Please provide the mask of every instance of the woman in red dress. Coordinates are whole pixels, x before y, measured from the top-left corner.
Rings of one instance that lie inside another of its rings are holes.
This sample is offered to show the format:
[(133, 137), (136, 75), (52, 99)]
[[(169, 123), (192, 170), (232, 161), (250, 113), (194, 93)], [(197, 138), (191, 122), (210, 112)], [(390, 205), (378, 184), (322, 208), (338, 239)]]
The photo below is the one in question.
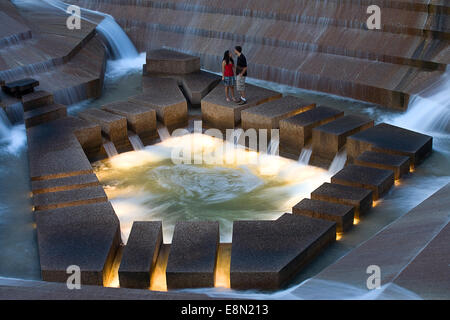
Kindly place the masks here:
[[(225, 87), (226, 100), (229, 102), (231, 101), (235, 101), (234, 87), (235, 85), (235, 68), (236, 70), (231, 54), (229, 50), (228, 50), (224, 53), (224, 57), (222, 63), (222, 79), (224, 83)], [(231, 90), (231, 98), (230, 100), (229, 94)]]

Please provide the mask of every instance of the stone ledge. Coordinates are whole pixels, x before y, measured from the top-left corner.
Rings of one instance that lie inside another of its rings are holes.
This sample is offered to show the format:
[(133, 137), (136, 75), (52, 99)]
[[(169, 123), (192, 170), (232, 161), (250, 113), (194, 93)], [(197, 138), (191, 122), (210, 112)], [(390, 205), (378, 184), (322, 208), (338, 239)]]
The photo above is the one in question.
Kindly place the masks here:
[(127, 130), (127, 121), (125, 117), (98, 109), (89, 109), (79, 113), (77, 116), (84, 120), (96, 123), (101, 126), (102, 132), (114, 143), (119, 143), (124, 141), (128, 139)]
[(410, 161), (409, 157), (384, 153), (380, 152), (366, 151), (355, 160), (354, 164), (360, 165), (382, 169), (385, 169), (394, 171), (395, 179), (399, 179), (405, 174), (409, 173), (410, 167)]
[(167, 265), (166, 274), (167, 287), (170, 289), (179, 288), (214, 287), (214, 277), (216, 265), (217, 252), (219, 243), (219, 226), (218, 222), (200, 222), (194, 221), (192, 222), (177, 222), (175, 228)]
[(24, 119), (26, 128), (28, 128), (49, 122), (55, 120), (65, 117), (67, 114), (67, 110), (64, 105), (56, 104), (47, 105), (34, 109), (32, 109), (24, 113)]
[(373, 190), (373, 200), (376, 201), (390, 189), (394, 183), (394, 174), (392, 170), (388, 170), (356, 165), (348, 165), (332, 177), (331, 178), (332, 183), (345, 185), (354, 187), (358, 187)]
[(54, 179), (34, 181), (31, 181), (31, 187), (33, 195), (52, 192), (65, 191), (74, 189), (78, 189), (95, 186), (99, 186), (99, 180), (95, 174), (82, 174), (84, 175), (79, 175), (68, 177)]
[(118, 272), (119, 276), (120, 286), (128, 288), (141, 288), (148, 289), (150, 286), (150, 282), (151, 274), (155, 266), (163, 239), (162, 232), (162, 222), (135, 222), (133, 224), (128, 241), (125, 247)]
[(299, 271), (329, 244), (336, 240), (336, 223), (328, 221), (290, 214), (285, 214), (276, 221), (234, 221), (233, 226), (233, 236), (231, 256), (231, 287), (237, 289), (279, 289), (295, 274)]
[(200, 71), (200, 58), (172, 50), (162, 49), (158, 49), (147, 52), (147, 57), (146, 64), (144, 67), (147, 74), (155, 73), (182, 74), (186, 74), (198, 71)]
[(43, 281), (66, 282), (69, 275), (65, 272), (69, 266), (76, 265), (81, 268), (81, 284), (106, 285), (110, 277), (110, 271), (115, 254), (121, 243), (119, 221), (110, 203), (101, 203), (44, 211), (36, 215), (37, 235), (42, 276)]

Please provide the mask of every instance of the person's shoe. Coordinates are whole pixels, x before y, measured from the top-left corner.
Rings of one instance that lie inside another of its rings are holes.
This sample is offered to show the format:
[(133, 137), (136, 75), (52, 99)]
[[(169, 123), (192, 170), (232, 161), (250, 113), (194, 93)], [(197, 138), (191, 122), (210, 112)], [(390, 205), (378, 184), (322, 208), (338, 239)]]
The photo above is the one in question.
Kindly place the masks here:
[(239, 100), (241, 101), (237, 104), (242, 105), (244, 105), (248, 102), (245, 100)]

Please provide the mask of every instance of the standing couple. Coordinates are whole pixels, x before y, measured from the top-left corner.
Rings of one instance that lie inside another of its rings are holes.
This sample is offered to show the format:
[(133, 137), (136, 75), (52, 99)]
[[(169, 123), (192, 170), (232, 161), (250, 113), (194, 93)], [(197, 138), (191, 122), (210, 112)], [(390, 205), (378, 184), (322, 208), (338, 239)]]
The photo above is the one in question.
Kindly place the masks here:
[[(222, 63), (222, 79), (224, 83), (225, 87), (226, 101), (233, 101), (241, 105), (248, 103), (245, 96), (245, 83), (247, 75), (247, 63), (246, 58), (242, 52), (242, 46), (236, 46), (234, 52), (237, 56), (237, 63), (235, 67), (234, 62), (231, 52), (228, 50), (224, 53), (224, 57)], [(237, 90), (240, 95), (240, 99), (235, 99), (234, 86), (236, 85)], [(229, 95), (231, 91), (231, 100)]]

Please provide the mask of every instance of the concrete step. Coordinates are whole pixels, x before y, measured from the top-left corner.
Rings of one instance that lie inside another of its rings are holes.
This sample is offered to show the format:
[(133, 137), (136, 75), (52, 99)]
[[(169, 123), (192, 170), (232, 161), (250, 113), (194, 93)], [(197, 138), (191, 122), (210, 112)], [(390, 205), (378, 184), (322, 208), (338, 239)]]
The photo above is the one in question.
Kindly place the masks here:
[(334, 222), (336, 223), (336, 233), (342, 233), (348, 230), (353, 225), (354, 219), (354, 212), (355, 210), (353, 206), (330, 202), (318, 200), (314, 200), (305, 198), (300, 202), (293, 207), (291, 212), (294, 214), (306, 216), (313, 218), (321, 219)]
[(336, 239), (336, 223), (299, 215), (285, 214), (276, 221), (233, 221), (233, 237), (231, 255), (231, 288), (238, 289), (265, 289), (270, 290), (279, 289), (284, 285), (317, 255)]
[(347, 137), (364, 130), (373, 127), (374, 123), (372, 119), (363, 116), (347, 115), (326, 124), (316, 127), (312, 129), (312, 147), (314, 155), (331, 160), (346, 143)]
[(395, 179), (397, 180), (410, 171), (410, 161), (409, 157), (405, 156), (389, 154), (381, 152), (366, 151), (356, 158), (354, 163), (358, 165), (382, 169), (390, 170), (394, 171)]
[(173, 50), (163, 49), (159, 49), (155, 50), (147, 51), (146, 60), (146, 64), (144, 67), (146, 73), (150, 75), (151, 74), (167, 73), (168, 74), (187, 74), (200, 71), (200, 59), (199, 57), (179, 52)]
[(139, 288), (146, 289), (150, 288), (150, 282), (151, 274), (156, 264), (161, 244), (163, 243), (162, 226), (162, 222), (138, 222), (134, 221), (128, 240), (123, 253), (118, 273), (119, 275), (120, 287), (129, 288)]
[(373, 199), (373, 191), (364, 188), (354, 187), (331, 183), (325, 183), (311, 193), (311, 199), (316, 200), (320, 200), (325, 201), (352, 206), (355, 208), (354, 217), (358, 219), (363, 215), (367, 213), (372, 207)]
[(279, 122), (282, 120), (295, 115), (315, 108), (316, 104), (315, 103), (307, 102), (299, 98), (291, 96), (285, 96), (285, 97), (261, 104), (257, 106), (243, 110), (241, 114), (242, 123), (242, 127), (244, 130), (251, 129), (265, 129), (269, 131), (267, 136), (270, 136), (270, 130), (275, 129), (279, 129)]
[(24, 113), (24, 117), (25, 125), (28, 128), (49, 122), (55, 120), (66, 117), (67, 113), (67, 109), (66, 106), (59, 104), (51, 104), (28, 111)]
[(54, 192), (65, 191), (95, 186), (99, 186), (99, 182), (95, 174), (82, 174), (73, 176), (60, 178), (44, 180), (32, 181), (31, 186), (33, 195)]
[(175, 228), (167, 265), (166, 273), (167, 289), (184, 288), (207, 287), (213, 287), (218, 246), (219, 244), (219, 226), (218, 222), (177, 222)]
[(309, 141), (312, 137), (312, 129), (335, 120), (343, 116), (344, 112), (338, 110), (333, 108), (323, 106), (319, 106), (311, 110), (303, 112), (299, 114), (280, 121), (280, 152), (285, 152), (292, 153), (296, 155), (300, 154), (301, 150)]
[(35, 211), (48, 210), (95, 203), (104, 202), (108, 201), (107, 197), (104, 191), (102, 186), (93, 186), (79, 189), (75, 189), (62, 191), (43, 193), (40, 193), (33, 196), (33, 203)]
[(25, 112), (48, 105), (54, 104), (54, 99), (53, 94), (46, 91), (40, 90), (41, 91), (36, 91), (32, 93), (27, 94), (22, 97), (22, 103), (24, 112)]
[(127, 126), (127, 118), (123, 116), (98, 109), (89, 109), (78, 113), (78, 117), (87, 121), (93, 122), (101, 126), (102, 133), (110, 140), (115, 143), (116, 142), (121, 142), (128, 139)]
[(382, 197), (386, 193), (387, 193), (394, 183), (394, 174), (393, 170), (389, 170), (370, 167), (355, 165), (348, 165), (331, 177), (331, 183), (340, 184), (348, 186), (357, 187), (368, 189), (373, 191), (373, 200), (375, 201)]

